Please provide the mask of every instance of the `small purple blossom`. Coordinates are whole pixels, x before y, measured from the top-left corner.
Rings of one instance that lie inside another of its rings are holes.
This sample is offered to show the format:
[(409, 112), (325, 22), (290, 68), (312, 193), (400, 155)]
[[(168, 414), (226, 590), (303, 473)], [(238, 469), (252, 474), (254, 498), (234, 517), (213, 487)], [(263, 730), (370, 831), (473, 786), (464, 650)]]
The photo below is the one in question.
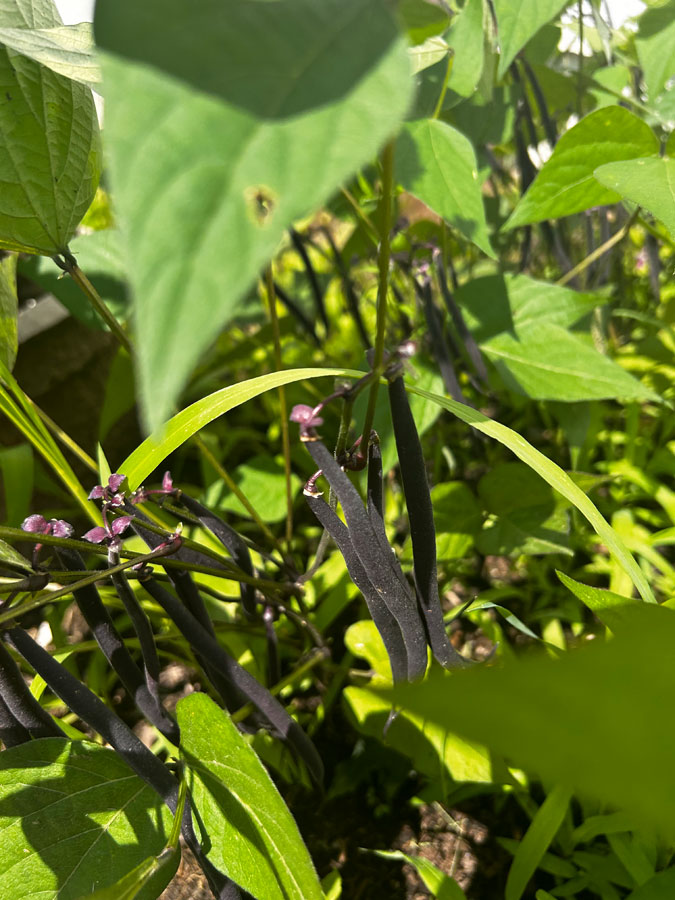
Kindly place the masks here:
[(83, 535), (83, 539), (96, 544), (106, 543), (111, 550), (116, 551), (119, 549), (122, 543), (121, 535), (126, 531), (133, 519), (133, 516), (121, 516), (112, 520), (109, 526), (106, 519), (104, 526), (98, 526), (91, 529)]
[(39, 514), (35, 514), (26, 518), (21, 526), (22, 530), (29, 533), (49, 535), (66, 538), (71, 536), (74, 529), (70, 524), (63, 520), (53, 518), (49, 521)]
[(102, 499), (104, 506), (111, 507), (119, 507), (125, 504), (125, 496), (124, 492), (119, 492), (119, 489), (126, 477), (124, 474), (114, 473), (109, 476), (107, 485), (97, 485), (93, 488), (88, 496), (88, 499)]
[(159, 489), (153, 489), (149, 490), (142, 486), (132, 493), (130, 497), (131, 502), (135, 504), (144, 502), (152, 496), (157, 495), (163, 496), (173, 495), (177, 493), (174, 487), (172, 477), (170, 471), (165, 471), (162, 481), (162, 487)]
[(83, 535), (83, 539), (93, 543), (99, 544), (106, 540), (109, 536), (108, 532), (103, 526), (98, 526), (91, 529)]
[(298, 404), (293, 407), (290, 417), (290, 421), (297, 422), (304, 428), (312, 428), (317, 426), (323, 424), (323, 420), (318, 414), (316, 409), (304, 404)]

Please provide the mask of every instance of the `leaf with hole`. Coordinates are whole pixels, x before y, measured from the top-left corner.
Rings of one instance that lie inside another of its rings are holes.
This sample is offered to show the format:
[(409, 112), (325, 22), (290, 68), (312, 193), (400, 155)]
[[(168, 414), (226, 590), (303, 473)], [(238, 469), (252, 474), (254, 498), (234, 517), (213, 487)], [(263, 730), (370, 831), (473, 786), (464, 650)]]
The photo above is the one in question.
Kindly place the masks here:
[(139, 386), (145, 421), (156, 428), (167, 415), (198, 357), (237, 310), (290, 224), (324, 203), (346, 178), (373, 157), (406, 114), (413, 86), (406, 44), (386, 0), (375, 0), (364, 7), (362, 0), (279, 0), (275, 3), (210, 0), (188, 8), (181, 0), (120, 0), (95, 8), (96, 43), (105, 50), (106, 137), (117, 209), (125, 230), (137, 328), (143, 338), (138, 350)]

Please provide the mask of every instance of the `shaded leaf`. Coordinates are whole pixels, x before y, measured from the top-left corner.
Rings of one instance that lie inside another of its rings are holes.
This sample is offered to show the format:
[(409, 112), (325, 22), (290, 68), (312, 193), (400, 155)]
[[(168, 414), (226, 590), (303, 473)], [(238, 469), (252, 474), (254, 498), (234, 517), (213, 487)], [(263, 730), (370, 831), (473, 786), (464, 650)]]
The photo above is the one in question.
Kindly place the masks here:
[(435, 119), (423, 119), (405, 124), (397, 139), (395, 153), (395, 177), (400, 185), (414, 195), (487, 254), (494, 258), (494, 252), (490, 244), (474, 150), (469, 140), (452, 126)]
[(9, 544), (0, 539), (0, 565), (8, 566), (29, 573), (34, 571), (31, 563)]
[(385, 0), (376, 0), (364, 7), (361, 0), (279, 0), (275, 3), (208, 0), (193, 8), (180, 0), (121, 1), (96, 6), (95, 29), (97, 43), (111, 53), (105, 57), (106, 134), (117, 208), (126, 228), (130, 277), (133, 286), (137, 330), (143, 335), (138, 358), (139, 387), (145, 420), (155, 429), (167, 415), (198, 356), (236, 311), (245, 293), (275, 250), (287, 226), (320, 205), (354, 171), (372, 158), (406, 113), (413, 90), (406, 44)]
[(208, 423), (244, 402), (278, 386), (301, 380), (325, 376), (361, 377), (364, 373), (356, 370), (307, 368), (287, 370), (256, 377), (222, 389), (195, 402), (177, 414), (135, 449), (117, 469), (127, 477), (130, 489), (135, 490), (165, 459), (172, 452)]
[[(95, 194), (101, 167), (99, 127), (91, 91), (7, 47), (0, 46), (0, 169), (3, 173), (3, 188), (0, 198), (0, 248), (52, 255), (64, 251)], [(31, 5), (11, 0), (3, 12), (3, 22), (7, 27), (26, 28), (38, 23), (50, 26), (62, 26), (51, 0)]]
[(413, 857), (400, 851), (373, 851), (380, 857), (389, 859), (402, 860), (413, 866), (417, 871), (426, 888), (431, 892), (431, 896), (437, 900), (466, 900), (466, 896), (457, 882), (442, 871), (426, 858), (421, 856)]
[(483, 30), (483, 0), (467, 0), (458, 16), (454, 19), (448, 35), (448, 42), (453, 51), (453, 59), (452, 68), (448, 82), (448, 88), (463, 97), (468, 97), (475, 91), (482, 74), (484, 61), (485, 41)]
[[(287, 514), (286, 480), (283, 460), (262, 454), (252, 458), (235, 469), (231, 476), (258, 513), (264, 522), (280, 522)], [(212, 486), (215, 490), (210, 493), (206, 505), (215, 508), (220, 512), (229, 511), (248, 518), (249, 513), (234, 494), (226, 493), (223, 497), (224, 486), (218, 481)], [(300, 489), (300, 479), (293, 473), (291, 477), (293, 495)]]
[(627, 606), (633, 606), (637, 601), (633, 598), (625, 597), (611, 591), (583, 584), (558, 571), (556, 573), (561, 582), (579, 599), (588, 607), (607, 628), (616, 633), (627, 627), (623, 612)]
[(72, 742), (61, 738), (33, 740), (0, 753), (0, 826), (3, 836), (0, 858), (3, 900), (24, 900), (28, 896), (39, 896), (45, 900), (74, 900), (113, 883), (131, 870), (150, 854), (158, 853), (164, 845), (172, 816), (154, 790), (135, 774), (114, 750), (83, 741)]
[(628, 895), (627, 900), (671, 900), (675, 892), (675, 867), (670, 868), (658, 873)]
[(664, 223), (671, 234), (675, 239), (675, 159), (665, 158), (641, 158), (628, 161), (609, 163), (598, 167), (594, 173), (595, 178), (602, 184), (618, 193), (623, 199), (636, 203), (647, 210)]
[(101, 81), (100, 70), (94, 56), (94, 46), (91, 26), (87, 21), (79, 24), (66, 26), (62, 25), (50, 28), (36, 29), (0, 27), (0, 43), (13, 50), (39, 63), (57, 73), (85, 85), (94, 85)]
[(639, 62), (649, 99), (652, 103), (663, 90), (675, 71), (675, 2), (671, 2), (645, 10), (638, 20), (638, 33), (634, 39)]
[(538, 474), (583, 514), (636, 586), (644, 600), (655, 602), (652, 590), (643, 573), (619, 536), (604, 518), (589, 498), (562, 469), (535, 448), (516, 432), (473, 409), (449, 398), (433, 394), (411, 385), (407, 385), (408, 390), (433, 401), (454, 414), (461, 420), (504, 445)]
[[(155, 900), (168, 885), (178, 870), (181, 854), (179, 848), (166, 848), (157, 856), (148, 858), (141, 863), (117, 882), (111, 886), (86, 895), (93, 900)], [(84, 895), (80, 900), (86, 900)]]
[(293, 818), (261, 762), (225, 713), (205, 694), (195, 693), (178, 702), (177, 715), (182, 737), (181, 750), (189, 770), (188, 779), (193, 803), (207, 836), (206, 855), (216, 867), (259, 900), (322, 900), (323, 895), (311, 861)]
[(594, 170), (605, 163), (658, 155), (659, 143), (649, 126), (632, 113), (620, 106), (607, 106), (588, 115), (560, 138), (550, 159), (546, 162), (506, 223), (504, 229), (568, 215), (593, 207), (618, 202), (619, 195), (598, 182), (594, 176)]

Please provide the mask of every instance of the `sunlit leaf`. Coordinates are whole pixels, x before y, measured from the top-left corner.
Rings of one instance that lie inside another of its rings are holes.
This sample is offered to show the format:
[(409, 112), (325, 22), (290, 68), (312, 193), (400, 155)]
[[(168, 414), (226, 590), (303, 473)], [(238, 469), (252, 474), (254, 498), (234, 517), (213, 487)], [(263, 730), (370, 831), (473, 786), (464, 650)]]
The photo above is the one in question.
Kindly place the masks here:
[(500, 49), (500, 56), (498, 72), (498, 79), (504, 75), (518, 52), (538, 31), (567, 5), (567, 0), (509, 0), (495, 0), (494, 6), (497, 18)]
[(86, 85), (94, 85), (101, 81), (100, 71), (94, 56), (94, 46), (91, 24), (84, 22), (79, 24), (66, 26), (62, 25), (50, 28), (36, 29), (0, 27), (0, 43), (17, 52), (68, 78)]
[(12, 253), (0, 260), (0, 358), (6, 367), (11, 371), (15, 363), (18, 346), (17, 317), (18, 313), (17, 285), (16, 280), (17, 254)]
[(671, 234), (675, 239), (675, 159), (665, 158), (641, 158), (628, 161), (609, 163), (598, 167), (594, 173), (595, 178), (602, 184), (615, 191), (623, 198), (639, 205), (659, 219), (666, 225)]

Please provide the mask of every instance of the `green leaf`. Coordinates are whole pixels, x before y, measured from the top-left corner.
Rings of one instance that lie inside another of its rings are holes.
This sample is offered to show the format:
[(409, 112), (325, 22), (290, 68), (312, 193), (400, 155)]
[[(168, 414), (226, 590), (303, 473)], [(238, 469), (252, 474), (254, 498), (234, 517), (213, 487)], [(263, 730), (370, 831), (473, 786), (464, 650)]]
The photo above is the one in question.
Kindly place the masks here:
[(15, 362), (18, 348), (18, 340), (17, 321), (18, 307), (16, 273), (17, 263), (17, 254), (12, 253), (0, 260), (0, 358), (8, 370), (12, 370)]
[(611, 591), (583, 584), (573, 579), (562, 572), (556, 571), (557, 576), (564, 585), (593, 612), (602, 623), (613, 632), (617, 633), (622, 629), (626, 629), (626, 619), (623, 613), (627, 606), (632, 606), (637, 602), (632, 598), (624, 597)]
[(660, 397), (608, 357), (596, 350), (590, 341), (557, 325), (545, 322), (533, 322), (528, 326), (519, 328), (518, 337), (506, 332), (481, 345), (484, 352), (497, 367), (507, 386), (520, 390), (532, 398), (572, 402), (596, 399), (649, 400), (660, 402)]
[(34, 458), (32, 449), (28, 443), (21, 443), (13, 446), (0, 449), (0, 468), (4, 490), (5, 516), (7, 523), (18, 526), (29, 514), (33, 495), (34, 477)]
[(242, 403), (278, 386), (306, 379), (329, 376), (361, 378), (364, 373), (356, 370), (319, 368), (303, 368), (286, 370), (256, 377), (222, 389), (195, 402), (177, 414), (135, 449), (116, 470), (126, 475), (131, 490), (135, 490), (170, 454), (204, 426)]
[(631, 578), (644, 600), (655, 603), (653, 593), (642, 571), (618, 535), (587, 496), (562, 469), (531, 445), (518, 433), (475, 410), (457, 401), (425, 391), (412, 385), (405, 385), (409, 391), (432, 400), (455, 415), (461, 420), (504, 445), (536, 472), (584, 515), (608, 549)]
[(626, 900), (671, 900), (675, 893), (675, 867), (671, 867), (655, 875), (642, 885), (629, 894)]
[(498, 80), (503, 77), (518, 52), (538, 31), (567, 5), (567, 0), (508, 0), (495, 0), (494, 6), (497, 19), (500, 49), (500, 57), (498, 71)]
[(452, 126), (435, 119), (423, 119), (405, 124), (398, 137), (395, 150), (395, 177), (403, 188), (413, 194), (487, 254), (494, 258), (495, 254), (490, 244), (474, 150), (469, 140)]
[(4, 541), (0, 539), (0, 564), (18, 569), (27, 573), (33, 573), (34, 569), (28, 560), (24, 557), (10, 545)]
[(399, 0), (397, 13), (409, 36), (411, 43), (416, 44), (422, 43), (429, 37), (440, 34), (446, 30), (449, 24), (448, 8), (426, 0)]
[[(232, 474), (233, 479), (258, 513), (264, 522), (277, 522), (283, 520), (287, 513), (286, 480), (283, 460), (262, 454), (253, 457), (246, 463), (237, 467)], [(245, 517), (250, 515), (235, 495), (227, 493), (221, 498), (226, 489), (219, 479), (213, 486), (215, 491), (209, 494), (207, 505), (220, 511), (229, 511)], [(300, 480), (294, 473), (291, 478), (293, 495), (300, 486)]]
[(165, 843), (172, 816), (156, 793), (112, 750), (83, 741), (49, 738), (31, 741), (0, 753), (0, 827), (3, 837), (0, 853), (0, 873), (3, 900), (24, 900), (28, 896), (51, 900), (74, 900), (115, 882), (151, 854), (158, 853)]
[(600, 183), (615, 191), (624, 199), (636, 203), (647, 210), (664, 223), (674, 239), (675, 237), (675, 159), (665, 158), (641, 158), (628, 161), (604, 164), (595, 169), (594, 176)]
[(259, 759), (225, 713), (205, 694), (195, 693), (178, 702), (177, 715), (182, 736), (181, 751), (189, 769), (188, 777), (192, 801), (208, 838), (206, 853), (210, 861), (239, 885), (260, 900), (322, 900), (323, 895), (311, 861), (293, 818)]
[[(181, 855), (179, 848), (166, 848), (157, 856), (147, 858), (121, 879), (111, 886), (86, 895), (91, 900), (140, 900), (145, 897), (149, 900), (155, 900), (168, 885), (176, 873), (180, 862)], [(86, 900), (84, 895), (80, 900)]]
[[(119, 232), (115, 229), (106, 229), (75, 237), (70, 243), (70, 251), (76, 258), (79, 266), (93, 284), (105, 303), (116, 318), (124, 318), (127, 306), (126, 266)], [(76, 283), (70, 277), (61, 277), (62, 273), (51, 259), (43, 257), (32, 257), (20, 260), (20, 272), (33, 280), (46, 291), (53, 294), (68, 309), (71, 314), (92, 328), (101, 329), (106, 327), (98, 314), (92, 307)]]
[(98, 84), (101, 80), (100, 70), (94, 56), (94, 44), (91, 24), (85, 22), (81, 24), (32, 30), (25, 28), (0, 27), (0, 43), (59, 74), (88, 86)]
[(463, 8), (453, 21), (447, 40), (453, 51), (452, 68), (448, 82), (448, 88), (463, 97), (469, 97), (475, 90), (481, 78), (484, 63), (485, 43), (483, 28), (483, 0), (466, 0)]
[(675, 833), (672, 811), (675, 800), (675, 770), (672, 765), (672, 747), (675, 740), (675, 722), (664, 713), (675, 691), (675, 670), (672, 665), (672, 648), (675, 643), (675, 613), (669, 609), (638, 603), (630, 612), (631, 634), (618, 634), (609, 642), (591, 642), (555, 661), (540, 654), (497, 667), (477, 667), (451, 674), (434, 671), (424, 684), (401, 685), (394, 695), (399, 704), (416, 715), (425, 716), (446, 729), (483, 743), (519, 766), (597, 800), (634, 814), (640, 823), (660, 831), (671, 839)]
[(542, 858), (555, 836), (563, 820), (571, 799), (571, 792), (566, 787), (556, 786), (548, 795), (534, 817), (525, 835), (519, 845), (507, 877), (505, 892), (505, 900), (520, 900), (530, 879), (536, 870)]
[(324, 203), (343, 180), (372, 158), (404, 117), (411, 99), (412, 83), (406, 43), (385, 0), (374, 0), (365, 7), (360, 0), (279, 0), (275, 3), (205, 0), (196, 9), (180, 0), (120, 0), (96, 7), (95, 32), (98, 44), (112, 53), (104, 59), (107, 140), (117, 209), (125, 227), (139, 341), (138, 356), (139, 387), (145, 420), (155, 429), (165, 418), (200, 354), (233, 315), (290, 224)]
[(581, 292), (521, 275), (506, 274), (485, 276), (473, 279), (461, 286), (456, 295), (457, 302), (461, 305), (468, 326), (479, 343), (486, 344), (494, 337), (505, 332), (514, 332), (520, 339), (529, 326), (540, 322), (569, 328), (598, 306), (606, 303), (607, 299), (597, 294)]
[(510, 229), (522, 225), (568, 215), (596, 206), (614, 203), (620, 199), (617, 193), (600, 184), (594, 177), (594, 170), (605, 163), (658, 155), (659, 143), (649, 126), (632, 113), (620, 106), (607, 106), (588, 115), (560, 138), (550, 159), (546, 162), (506, 223), (503, 229)]
[[(436, 531), (437, 558), (441, 560), (462, 559), (470, 551), (481, 528), (483, 517), (480, 505), (471, 489), (465, 483), (456, 481), (437, 484), (431, 490), (431, 495)], [(407, 540), (402, 552), (402, 558), (407, 561), (412, 561), (412, 541)]]
[(639, 20), (639, 29), (635, 39), (635, 44), (639, 61), (649, 100), (653, 102), (663, 90), (675, 71), (675, 2), (671, 2), (646, 10)]
[(568, 537), (569, 525), (565, 510), (561, 509), (554, 493), (530, 467), (520, 463), (500, 463), (480, 479), (478, 490), (486, 509), (493, 518), (486, 523), (477, 541), (478, 548), (483, 554), (504, 555), (561, 553), (572, 556)]
[(409, 48), (408, 52), (411, 60), (413, 75), (430, 67), (447, 57), (449, 50), (448, 44), (441, 36), (433, 36), (428, 38), (421, 44)]
[[(3, 174), (3, 187), (0, 199), (0, 248), (52, 255), (64, 251), (92, 200), (99, 180), (101, 161), (99, 127), (91, 91), (7, 47), (0, 46), (0, 170)], [(51, 0), (30, 4), (16, 0), (7, 0), (2, 22), (8, 27), (29, 28), (35, 23), (62, 26)]]
[(466, 895), (456, 881), (447, 875), (423, 856), (412, 857), (400, 851), (373, 851), (380, 857), (389, 859), (402, 860), (413, 866), (417, 871), (426, 888), (431, 892), (431, 896), (437, 900), (466, 900)]

